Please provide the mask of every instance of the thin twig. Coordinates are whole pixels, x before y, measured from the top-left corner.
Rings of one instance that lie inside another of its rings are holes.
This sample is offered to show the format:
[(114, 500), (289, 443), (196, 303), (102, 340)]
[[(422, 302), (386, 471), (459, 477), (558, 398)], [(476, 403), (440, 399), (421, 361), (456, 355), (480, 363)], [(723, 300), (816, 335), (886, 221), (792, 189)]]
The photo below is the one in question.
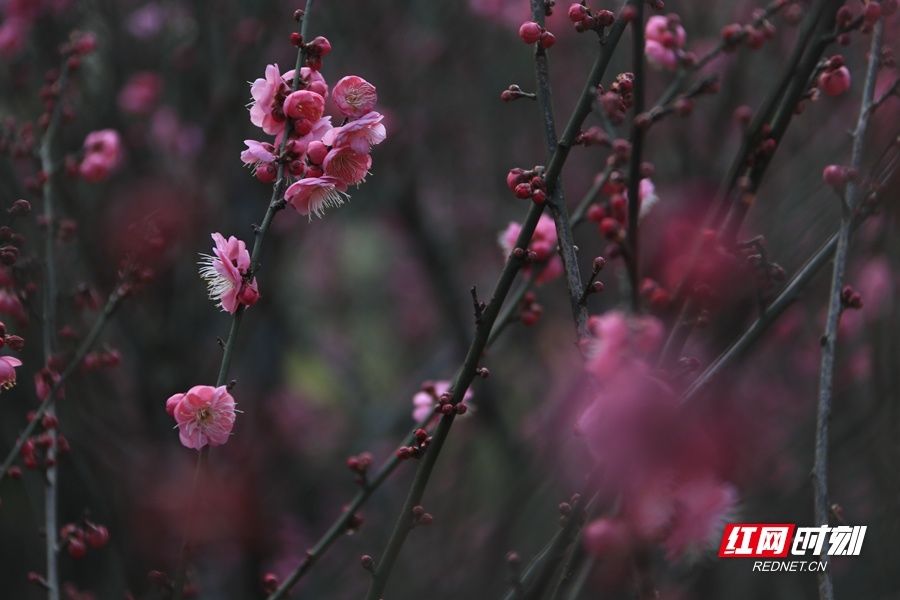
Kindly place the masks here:
[[(562, 184), (558, 182), (553, 193), (550, 197), (550, 211), (555, 224), (560, 255), (562, 259), (571, 308), (576, 329), (576, 334), (579, 342), (588, 338), (588, 316), (586, 306), (581, 300), (581, 291), (584, 287), (578, 263), (578, 258)], [(558, 144), (557, 134), (552, 102), (552, 90), (550, 80), (548, 59), (546, 51), (540, 44), (535, 44), (534, 56), (538, 106), (542, 114), (548, 156), (554, 153)], [(546, 6), (544, 0), (531, 0), (532, 18), (543, 26), (545, 19)]]
[(70, 376), (77, 370), (84, 358), (92, 349), (108, 321), (117, 308), (124, 297), (120, 289), (116, 288), (108, 298), (104, 308), (95, 321), (90, 331), (79, 346), (73, 357), (60, 374), (59, 378), (52, 384), (46, 397), (35, 411), (32, 419), (22, 431), (0, 467), (0, 482), (6, 476), (9, 469), (17, 458), (25, 441), (33, 434), (36, 428), (48, 411), (52, 407), (58, 391), (62, 388)]
[(645, 80), (644, 74), (645, 58), (644, 25), (643, 21), (644, 11), (644, 3), (639, 1), (636, 5), (636, 13), (632, 21), (632, 53), (634, 80), (633, 87), (633, 116), (631, 130), (628, 187), (628, 223), (627, 244), (630, 251), (630, 258), (627, 262), (630, 287), (631, 307), (634, 312), (640, 311), (640, 293), (639, 286), (640, 278), (639, 227), (640, 199), (639, 192), (640, 188), (642, 153), (645, 128), (640, 118), (644, 112)]
[[(828, 525), (829, 503), (827, 471), (829, 422), (832, 404), (834, 368), (839, 321), (843, 309), (841, 297), (855, 211), (860, 203), (860, 197), (863, 187), (851, 180), (847, 185), (843, 199), (842, 216), (835, 254), (825, 331), (823, 335), (818, 397), (813, 475), (815, 520), (817, 525)], [(863, 160), (864, 147), (879, 66), (882, 45), (884, 21), (879, 19), (873, 30), (869, 54), (869, 62), (857, 124), (854, 133), (850, 168), (858, 172)], [(832, 600), (834, 596), (831, 574), (824, 568), (818, 575), (819, 600)], [(823, 553), (819, 558), (827, 564), (829, 557)]]
[[(58, 83), (60, 92), (53, 109), (39, 149), (41, 167), (46, 179), (43, 186), (44, 216), (46, 223), (44, 254), (44, 280), (42, 322), (44, 364), (50, 365), (55, 352), (57, 309), (57, 280), (55, 259), (56, 229), (55, 200), (57, 171), (54, 159), (54, 144), (61, 121), (63, 100), (62, 94), (66, 88), (69, 75), (69, 60), (65, 56)], [(45, 491), (45, 523), (46, 569), (45, 580), (48, 600), (58, 600), (60, 596), (58, 565), (58, 526), (57, 503), (58, 499), (57, 440), (57, 428), (48, 430), (49, 443), (46, 450)], [(53, 407), (49, 404), (45, 412), (53, 417)]]
[[(438, 457), (451, 428), (455, 415), (451, 413), (442, 417), (433, 436), (432, 441), (417, 470), (414, 480), (384, 551), (380, 557), (366, 599), (377, 600), (381, 598), (401, 549), (414, 524), (412, 508), (420, 503)], [(552, 198), (565, 161), (584, 120), (590, 112), (595, 89), (604, 74), (614, 49), (623, 32), (626, 23), (619, 21), (612, 26), (605, 43), (602, 47), (575, 108), (556, 149), (548, 163), (544, 176), (548, 194)], [(452, 404), (458, 404), (472, 381), (498, 313), (523, 262), (512, 253), (501, 273), (489, 302), (484, 311), (482, 324), (476, 328), (476, 334), (462, 366), (452, 384)], [(527, 248), (543, 209), (542, 205), (532, 203), (515, 244), (516, 248)]]

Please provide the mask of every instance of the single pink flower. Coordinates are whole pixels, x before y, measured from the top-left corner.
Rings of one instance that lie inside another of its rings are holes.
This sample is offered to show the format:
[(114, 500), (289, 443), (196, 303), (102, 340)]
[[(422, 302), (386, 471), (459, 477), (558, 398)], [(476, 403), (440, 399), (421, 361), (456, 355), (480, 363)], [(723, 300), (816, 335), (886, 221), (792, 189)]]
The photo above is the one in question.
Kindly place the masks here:
[(89, 133), (86, 137), (83, 146), (85, 154), (79, 166), (79, 172), (84, 179), (93, 183), (102, 181), (109, 177), (112, 171), (118, 167), (121, 159), (121, 140), (118, 132), (112, 129), (106, 129)]
[(26, 323), (28, 320), (28, 316), (21, 301), (18, 296), (4, 289), (0, 289), (0, 314), (12, 316), (21, 323)]
[(15, 386), (16, 382), (16, 373), (15, 368), (21, 366), (23, 363), (17, 358), (10, 356), (0, 356), (0, 390), (7, 390)]
[(670, 70), (674, 70), (678, 64), (678, 56), (676, 52), (671, 49), (667, 48), (658, 42), (648, 39), (645, 44), (645, 51), (648, 62), (655, 66)]
[(257, 168), (261, 165), (273, 164), (276, 160), (275, 149), (273, 145), (269, 143), (252, 140), (245, 140), (246, 150), (242, 151), (240, 156), (241, 160), (255, 172)]
[(306, 90), (299, 90), (289, 94), (284, 101), (283, 106), (283, 111), (286, 116), (292, 119), (302, 121), (307, 121), (312, 124), (318, 121), (324, 115), (325, 100), (322, 96), (312, 91)]
[(251, 85), (251, 94), (253, 101), (250, 106), (250, 119), (253, 124), (262, 128), (265, 133), (275, 135), (284, 129), (286, 119), (282, 107), (284, 99), (287, 95), (289, 88), (277, 65), (270, 65), (266, 66), (265, 77), (256, 79)]
[(130, 77), (119, 93), (117, 100), (119, 107), (122, 111), (130, 114), (145, 115), (150, 114), (156, 106), (163, 89), (163, 81), (158, 73), (150, 71), (137, 72)]
[(358, 184), (364, 181), (372, 162), (371, 155), (358, 153), (349, 147), (338, 147), (329, 151), (322, 162), (322, 166), (326, 176), (331, 176), (341, 180), (346, 186)]
[(227, 312), (234, 314), (241, 305), (249, 307), (255, 303), (259, 296), (255, 277), (248, 282), (248, 274), (250, 267), (250, 255), (243, 241), (231, 236), (226, 240), (219, 232), (210, 235), (214, 241), (213, 255), (201, 254), (200, 275), (207, 283), (210, 298)]
[(213, 447), (225, 444), (228, 440), (234, 425), (236, 414), (234, 398), (228, 393), (226, 386), (217, 387), (202, 385), (192, 387), (187, 393), (174, 395), (166, 401), (166, 410), (175, 418), (179, 431), (180, 442), (186, 447), (199, 450), (208, 444)]
[[(434, 382), (425, 382), (421, 390), (414, 395), (412, 400), (413, 406), (412, 418), (415, 422), (420, 423), (433, 414), (439, 398), (445, 393), (449, 393), (451, 382), (446, 380), (441, 380)], [(472, 388), (468, 388), (463, 396), (461, 403), (470, 408), (469, 404), (473, 396)]]
[(19, 17), (7, 17), (0, 26), (0, 56), (7, 58), (13, 57), (21, 52), (25, 45), (32, 26), (31, 20)]
[(285, 193), (285, 200), (295, 208), (302, 215), (322, 217), (326, 208), (335, 208), (343, 205), (348, 197), (346, 193), (346, 185), (340, 180), (328, 175), (320, 177), (309, 177), (298, 181), (289, 186)]
[(332, 91), (332, 97), (339, 111), (344, 115), (351, 118), (360, 117), (371, 111), (377, 102), (376, 87), (359, 76), (351, 75), (342, 78), (335, 85)]
[(373, 111), (366, 114), (361, 117), (342, 126), (334, 128), (325, 134), (321, 140), (327, 145), (335, 147), (348, 146), (360, 154), (368, 153), (372, 146), (379, 144), (386, 139), (386, 129), (382, 122), (385, 117), (381, 114)]
[(818, 77), (818, 88), (824, 93), (829, 96), (838, 96), (848, 91), (851, 86), (851, 75), (849, 70), (844, 65), (838, 68), (830, 71), (826, 70)]
[[(558, 241), (554, 220), (544, 213), (539, 220), (528, 248), (535, 253), (535, 261), (543, 264), (538, 271), (538, 275), (535, 279), (535, 283), (545, 283), (554, 279), (562, 274), (563, 270), (562, 260), (556, 251)], [(521, 224), (512, 221), (501, 234), (498, 241), (505, 254), (511, 253), (514, 249), (518, 237), (521, 231)], [(528, 266), (523, 271), (529, 275), (532, 271), (532, 267)]]

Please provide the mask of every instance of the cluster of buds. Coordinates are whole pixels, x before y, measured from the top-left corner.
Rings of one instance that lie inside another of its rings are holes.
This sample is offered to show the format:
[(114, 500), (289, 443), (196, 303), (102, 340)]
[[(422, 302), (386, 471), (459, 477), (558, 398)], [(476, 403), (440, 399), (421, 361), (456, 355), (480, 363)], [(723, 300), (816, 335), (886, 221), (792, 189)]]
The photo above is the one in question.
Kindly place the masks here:
[[(321, 70), (323, 58), (331, 52), (332, 47), (328, 39), (323, 36), (317, 36), (305, 45), (306, 55), (306, 65), (317, 71)], [(291, 44), (297, 47), (301, 47), (304, 42), (302, 37), (299, 33), (295, 32), (290, 35)]]
[[(399, 459), (404, 460), (411, 458), (420, 458), (424, 453), (432, 440), (432, 437), (425, 429), (417, 428), (413, 435), (413, 443), (408, 446), (402, 446), (397, 450), (396, 454)], [(446, 394), (442, 396), (450, 396)], [(465, 406), (461, 404), (459, 406)]]
[(634, 73), (626, 72), (618, 74), (615, 80), (609, 87), (607, 92), (602, 86), (598, 86), (597, 95), (600, 107), (604, 112), (612, 123), (616, 124), (620, 124), (624, 122), (626, 114), (633, 104)]
[(269, 572), (263, 575), (261, 583), (263, 592), (267, 595), (271, 595), (278, 589), (280, 582), (278, 576), (273, 573)]
[(845, 285), (841, 292), (841, 303), (843, 308), (859, 310), (863, 307), (863, 302), (861, 294), (853, 289), (850, 285)]
[(117, 350), (111, 349), (109, 350), (100, 350), (88, 353), (84, 358), (82, 364), (82, 368), (86, 371), (94, 371), (105, 368), (116, 368), (121, 362), (121, 353)]
[(655, 280), (650, 278), (644, 278), (640, 287), (640, 294), (650, 308), (656, 311), (663, 311), (671, 304), (671, 293)]
[[(24, 441), (20, 450), (20, 454), (23, 466), (33, 470), (55, 466), (57, 458), (49, 455), (49, 451), (54, 445), (54, 436), (51, 431), (58, 426), (58, 419), (53, 414), (45, 414), (41, 419), (41, 426), (44, 431), (29, 438)], [(61, 455), (70, 452), (70, 446), (66, 437), (58, 433), (55, 437), (56, 455)], [(21, 471), (13, 471), (17, 468), (13, 466), (8, 474), (14, 479), (21, 476)], [(29, 421), (33, 421), (36, 415), (32, 412), (28, 416)]]
[(527, 291), (524, 295), (520, 303), (519, 310), (519, 318), (522, 323), (527, 326), (534, 326), (540, 319), (544, 310), (542, 305), (538, 303), (536, 294), (531, 291)]
[(524, 92), (518, 84), (511, 84), (509, 87), (501, 92), (500, 99), (504, 102), (510, 102), (522, 98), (528, 98), (534, 100), (536, 99), (536, 94), (531, 92)]
[(593, 126), (585, 130), (578, 133), (574, 141), (574, 144), (586, 146), (610, 146), (611, 143), (609, 137), (601, 127)]
[(765, 17), (765, 11), (758, 9), (754, 14), (754, 21), (749, 24), (732, 23), (723, 27), (721, 31), (721, 36), (724, 44), (723, 49), (727, 52), (734, 52), (743, 41), (750, 50), (758, 50), (768, 41), (774, 38), (776, 31), (774, 24)]
[(765, 240), (761, 235), (738, 245), (738, 251), (742, 253), (746, 262), (754, 271), (758, 288), (762, 297), (766, 298), (772, 293), (776, 286), (785, 280), (786, 274), (783, 268), (775, 262), (769, 260), (765, 244)]
[(367, 479), (367, 473), (373, 462), (373, 457), (371, 453), (367, 452), (362, 452), (360, 454), (348, 457), (346, 461), (346, 467), (355, 473), (355, 482), (362, 486), (366, 485)]
[(532, 21), (525, 21), (520, 27), (518, 31), (518, 35), (523, 42), (529, 45), (538, 43), (541, 48), (547, 49), (553, 46), (556, 40), (554, 35), (536, 22)]
[(822, 176), (824, 183), (832, 187), (836, 190), (841, 191), (846, 185), (848, 181), (856, 179), (857, 174), (855, 170), (841, 165), (833, 164), (825, 167)]
[(537, 166), (530, 170), (518, 168), (514, 168), (509, 171), (506, 180), (508, 187), (518, 199), (530, 199), (537, 204), (542, 204), (547, 200), (546, 186), (543, 177), (543, 167)]
[(106, 527), (92, 522), (84, 518), (81, 523), (70, 523), (63, 526), (60, 530), (60, 542), (72, 558), (79, 559), (87, 555), (88, 549), (99, 550), (108, 544), (110, 536)]
[(601, 10), (594, 12), (584, 3), (572, 3), (568, 10), (568, 18), (573, 24), (578, 33), (593, 30), (601, 34), (603, 29), (612, 25), (615, 21), (615, 14), (608, 10)]
[(19, 351), (23, 349), (25, 345), (25, 340), (20, 336), (12, 334), (8, 334), (4, 323), (0, 322), (0, 348), (7, 347), (15, 351)]
[(6, 266), (12, 266), (18, 261), (20, 254), (20, 248), (25, 244), (25, 238), (20, 234), (8, 226), (0, 226), (0, 263)]
[(420, 505), (416, 505), (411, 510), (412, 517), (414, 526), (417, 525), (427, 526), (433, 523), (433, 516), (429, 513), (425, 511), (424, 507)]
[[(777, 148), (778, 142), (772, 135), (771, 125), (766, 123), (761, 126), (758, 138), (759, 141), (749, 154), (747, 160), (748, 165), (753, 165), (771, 156)], [(742, 187), (747, 187), (750, 181), (744, 177), (738, 184)]]
[(849, 90), (851, 83), (851, 77), (850, 72), (845, 65), (844, 59), (842, 55), (834, 55), (825, 62), (822, 71), (817, 80), (817, 87), (820, 92), (832, 97), (841, 95)]

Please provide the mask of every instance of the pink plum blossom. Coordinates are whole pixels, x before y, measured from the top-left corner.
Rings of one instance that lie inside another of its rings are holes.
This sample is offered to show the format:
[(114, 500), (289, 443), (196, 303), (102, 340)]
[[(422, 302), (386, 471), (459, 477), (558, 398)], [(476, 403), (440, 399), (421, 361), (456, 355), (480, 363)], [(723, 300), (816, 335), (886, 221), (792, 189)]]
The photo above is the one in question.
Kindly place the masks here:
[(593, 336), (588, 348), (587, 370), (602, 379), (615, 374), (626, 365), (646, 365), (646, 359), (661, 345), (665, 329), (659, 320), (651, 316), (629, 316), (620, 311), (609, 311), (601, 316), (592, 316), (589, 320), (589, 328)]
[(85, 154), (79, 166), (79, 173), (86, 180), (93, 183), (99, 182), (108, 178), (113, 170), (117, 168), (121, 160), (121, 141), (118, 132), (112, 129), (106, 129), (89, 133), (86, 137), (83, 146)]
[(339, 111), (345, 116), (353, 118), (361, 117), (373, 109), (377, 101), (376, 87), (359, 76), (351, 75), (342, 78), (335, 85), (332, 91), (332, 97)]
[(250, 119), (253, 124), (263, 129), (264, 132), (270, 135), (274, 135), (278, 133), (284, 128), (286, 119), (282, 106), (289, 89), (277, 65), (271, 64), (266, 66), (265, 77), (256, 79), (251, 86), (251, 94), (253, 101), (250, 106)]
[(216, 446), (226, 444), (232, 431), (236, 417), (235, 402), (225, 386), (216, 387), (203, 385), (193, 387), (185, 393), (172, 395), (166, 402), (166, 411), (175, 418), (179, 431), (180, 442), (186, 447), (198, 450), (207, 445)]
[(163, 88), (163, 81), (159, 74), (151, 71), (137, 72), (129, 78), (124, 87), (120, 90), (117, 100), (119, 106), (122, 111), (130, 114), (143, 115), (150, 114), (156, 106)]
[(200, 275), (207, 282), (210, 298), (220, 306), (224, 311), (234, 314), (240, 306), (250, 307), (260, 298), (255, 277), (248, 281), (251, 260), (245, 242), (232, 236), (226, 240), (219, 232), (210, 235), (214, 241), (213, 255), (201, 254)]
[[(442, 395), (450, 392), (451, 381), (446, 380), (424, 383), (421, 390), (414, 395), (412, 400), (413, 406), (412, 418), (415, 422), (420, 423), (426, 419), (433, 413), (438, 400)], [(461, 403), (468, 406), (472, 398), (473, 393), (470, 387), (463, 396)]]
[(311, 177), (299, 180), (289, 186), (285, 193), (285, 200), (298, 211), (301, 215), (305, 215), (321, 217), (327, 208), (335, 208), (344, 204), (347, 198), (346, 185), (340, 180), (334, 177), (325, 175), (321, 177)]
[(16, 382), (16, 373), (15, 369), (23, 364), (20, 359), (10, 356), (0, 356), (0, 390), (7, 390), (15, 386)]
[(322, 139), (323, 143), (330, 146), (349, 146), (355, 151), (362, 154), (368, 153), (372, 146), (379, 144), (386, 139), (386, 129), (382, 122), (384, 117), (381, 113), (372, 111), (355, 120), (344, 125), (333, 129), (325, 134)]
[(254, 171), (262, 164), (273, 164), (276, 160), (275, 149), (273, 145), (269, 143), (252, 140), (245, 140), (244, 142), (247, 147), (240, 155), (242, 162), (251, 167)]
[[(561, 257), (556, 253), (557, 243), (557, 237), (555, 224), (552, 218), (545, 214), (540, 217), (528, 248), (535, 253), (535, 261), (542, 264), (535, 279), (536, 283), (545, 283), (554, 279), (562, 274), (563, 268)], [(501, 234), (498, 241), (505, 254), (511, 253), (515, 247), (516, 241), (521, 231), (521, 224), (512, 221)], [(533, 271), (531, 266), (527, 266), (524, 271), (527, 275)]]
[(683, 27), (666, 16), (654, 15), (648, 19), (645, 28), (645, 51), (647, 58), (650, 63), (662, 68), (673, 70), (677, 67), (679, 58), (679, 51), (683, 48), (686, 41), (686, 33)]
[(361, 183), (365, 178), (372, 163), (371, 155), (358, 153), (349, 147), (337, 147), (328, 152), (321, 164), (326, 176), (330, 176), (340, 180), (347, 186)]
[(318, 121), (323, 116), (325, 103), (323, 96), (308, 90), (299, 90), (289, 94), (286, 98), (283, 105), (283, 111), (286, 116), (292, 119), (314, 123)]

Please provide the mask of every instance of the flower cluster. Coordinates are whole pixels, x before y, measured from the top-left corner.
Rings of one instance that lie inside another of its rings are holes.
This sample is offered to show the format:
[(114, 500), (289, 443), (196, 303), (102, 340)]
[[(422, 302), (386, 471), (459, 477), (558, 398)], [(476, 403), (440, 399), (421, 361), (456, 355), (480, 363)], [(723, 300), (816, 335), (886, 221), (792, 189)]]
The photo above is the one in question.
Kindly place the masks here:
[(419, 392), (414, 395), (412, 400), (413, 406), (412, 419), (417, 422), (422, 422), (432, 415), (437, 416), (438, 413), (453, 409), (460, 414), (464, 414), (467, 410), (472, 397), (472, 390), (468, 388), (458, 406), (454, 407), (449, 404), (451, 382), (446, 380), (428, 381), (424, 382)]
[[(347, 197), (347, 188), (364, 182), (372, 163), (371, 148), (386, 139), (383, 115), (373, 110), (377, 101), (376, 87), (363, 78), (353, 75), (343, 77), (333, 87), (330, 96), (342, 119), (340, 126), (333, 126), (331, 115), (325, 115), (326, 102), (329, 98), (329, 86), (317, 68), (330, 46), (326, 40), (317, 44), (319, 61), (311, 66), (302, 67), (299, 74), (292, 70), (282, 74), (277, 65), (268, 65), (264, 77), (253, 82), (251, 89), (250, 119), (253, 124), (275, 138), (273, 142), (246, 140), (247, 149), (242, 152), (241, 160), (253, 169), (255, 176), (261, 181), (272, 184), (279, 176), (279, 165), (293, 182), (285, 191), (285, 200), (301, 214), (321, 216), (325, 209), (342, 205)], [(297, 90), (291, 91), (296, 78)]]
[(91, 183), (96, 183), (107, 179), (114, 170), (119, 166), (121, 159), (121, 141), (118, 132), (112, 129), (106, 129), (89, 133), (86, 137), (83, 145), (84, 155), (78, 166), (78, 171), (82, 178)]
[(235, 401), (225, 386), (216, 387), (204, 385), (198, 385), (183, 393), (173, 395), (166, 401), (166, 412), (176, 420), (181, 442), (185, 447), (199, 450), (207, 445), (216, 446), (225, 444), (228, 440), (234, 425), (236, 416)]
[[(534, 279), (536, 283), (545, 283), (559, 277), (563, 271), (562, 259), (557, 252), (557, 234), (555, 224), (551, 217), (545, 214), (540, 217), (528, 247), (526, 258), (530, 264), (523, 269), (524, 274), (531, 276), (534, 270), (537, 271)], [(510, 222), (506, 229), (499, 236), (498, 241), (505, 254), (509, 255), (515, 248), (516, 241), (521, 231), (521, 224), (514, 222)], [(537, 269), (532, 269), (532, 264), (537, 265)]]
[(665, 330), (657, 318), (629, 316), (619, 311), (611, 311), (600, 317), (592, 317), (589, 324), (593, 338), (588, 347), (587, 371), (597, 379), (597, 393), (578, 421), (578, 428), (595, 460), (604, 467), (604, 489), (619, 499), (617, 512), (592, 523), (586, 528), (584, 541), (588, 550), (606, 559), (626, 558), (643, 547), (661, 544), (671, 559), (690, 558), (714, 546), (724, 521), (735, 511), (737, 496), (735, 488), (725, 480), (716, 460), (717, 439), (707, 433), (713, 428), (698, 415), (685, 413), (672, 389), (654, 375), (649, 359), (659, 350)]
[(686, 41), (686, 33), (677, 15), (672, 14), (667, 16), (655, 15), (648, 19), (645, 28), (645, 51), (648, 61), (652, 64), (672, 71), (677, 67), (680, 55)]

